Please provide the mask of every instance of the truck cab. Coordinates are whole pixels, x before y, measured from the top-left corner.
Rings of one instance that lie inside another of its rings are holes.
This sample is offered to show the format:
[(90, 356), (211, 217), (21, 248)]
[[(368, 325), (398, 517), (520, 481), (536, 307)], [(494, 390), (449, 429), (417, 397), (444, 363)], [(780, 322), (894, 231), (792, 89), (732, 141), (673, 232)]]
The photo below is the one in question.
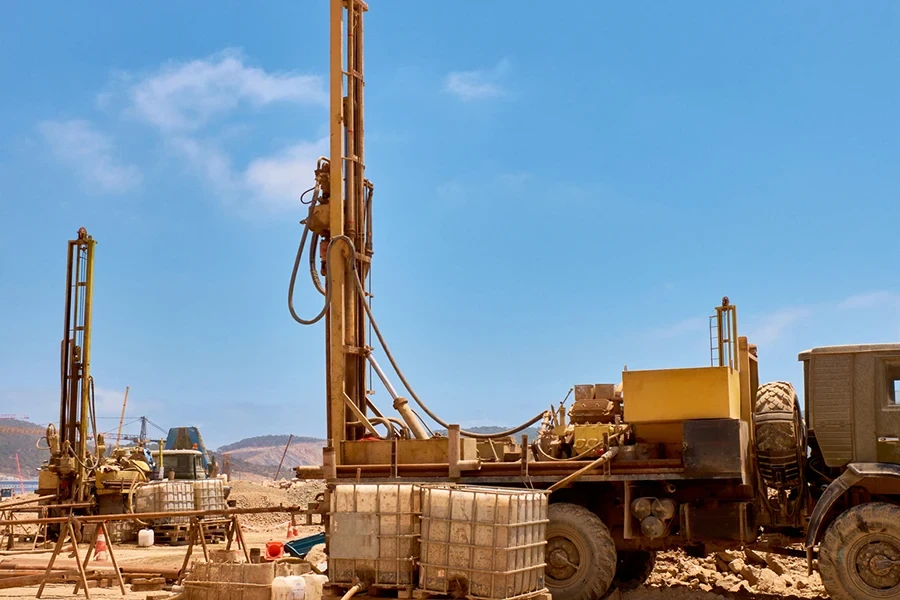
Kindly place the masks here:
[(883, 598), (900, 596), (900, 432), (900, 343), (817, 347), (798, 354), (804, 368), (804, 409), (809, 442), (807, 469), (815, 505), (808, 522), (805, 544), (810, 556), (817, 545), (819, 570), (826, 588), (833, 598)]
[(159, 479), (165, 479), (171, 476), (177, 480), (203, 480), (208, 478), (206, 470), (204, 466), (204, 458), (202, 454), (199, 450), (186, 449), (165, 449), (162, 453), (162, 470), (159, 474)]
[(852, 462), (875, 462), (900, 464), (900, 373), (900, 344), (866, 344), (862, 345), (830, 346), (815, 348), (801, 353), (798, 358), (804, 364), (805, 410), (808, 431), (815, 439), (824, 464), (830, 468), (842, 468)]

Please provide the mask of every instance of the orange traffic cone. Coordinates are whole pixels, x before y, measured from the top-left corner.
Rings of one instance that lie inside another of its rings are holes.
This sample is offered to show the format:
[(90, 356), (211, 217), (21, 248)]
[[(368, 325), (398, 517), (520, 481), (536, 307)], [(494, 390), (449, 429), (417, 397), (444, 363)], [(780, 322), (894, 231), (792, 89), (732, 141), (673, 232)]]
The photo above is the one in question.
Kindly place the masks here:
[(102, 528), (98, 534), (96, 542), (94, 551), (95, 555), (95, 560), (100, 561), (104, 561), (108, 560), (107, 544), (104, 532), (103, 533)]

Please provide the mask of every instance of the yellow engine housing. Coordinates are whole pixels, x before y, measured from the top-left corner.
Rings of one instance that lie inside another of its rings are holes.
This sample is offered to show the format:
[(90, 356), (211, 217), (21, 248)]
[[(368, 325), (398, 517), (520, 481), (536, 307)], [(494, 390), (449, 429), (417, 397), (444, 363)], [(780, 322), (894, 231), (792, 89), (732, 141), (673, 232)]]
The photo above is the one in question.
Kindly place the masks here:
[(623, 372), (624, 421), (628, 423), (660, 422), (723, 418), (739, 419), (741, 415), (740, 396), (740, 375), (736, 369), (725, 366)]
[(115, 470), (101, 471), (99, 470), (95, 473), (96, 481), (97, 494), (120, 494), (128, 491), (132, 484), (136, 482), (144, 483), (148, 481), (148, 475), (138, 470)]
[(611, 435), (616, 432), (616, 425), (612, 424), (589, 424), (585, 425), (573, 425), (573, 448), (576, 453), (582, 453), (594, 447), (600, 447), (604, 438), (604, 434)]

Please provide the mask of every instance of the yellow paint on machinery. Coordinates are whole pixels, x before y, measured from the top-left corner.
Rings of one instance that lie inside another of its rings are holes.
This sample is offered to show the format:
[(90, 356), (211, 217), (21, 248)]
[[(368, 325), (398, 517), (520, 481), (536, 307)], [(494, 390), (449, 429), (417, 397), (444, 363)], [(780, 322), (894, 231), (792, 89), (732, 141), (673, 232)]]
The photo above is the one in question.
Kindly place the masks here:
[(95, 472), (96, 484), (96, 490), (98, 494), (121, 494), (129, 489), (133, 483), (137, 482), (141, 483), (145, 483), (149, 481), (150, 468), (145, 464), (146, 470), (135, 469), (125, 470), (99, 470)]
[(57, 493), (59, 485), (59, 476), (57, 473), (45, 468), (43, 468), (38, 471), (38, 488), (37, 493), (40, 495), (51, 495)]
[(573, 432), (574, 439), (573, 444), (576, 453), (581, 453), (593, 448), (598, 447), (603, 443), (604, 435), (612, 435), (617, 432), (620, 428), (614, 424), (590, 424), (588, 425), (573, 425)]
[(637, 371), (624, 371), (623, 376), (624, 420), (629, 423), (680, 421), (692, 419), (741, 418), (741, 393), (740, 376), (737, 370), (728, 366)]

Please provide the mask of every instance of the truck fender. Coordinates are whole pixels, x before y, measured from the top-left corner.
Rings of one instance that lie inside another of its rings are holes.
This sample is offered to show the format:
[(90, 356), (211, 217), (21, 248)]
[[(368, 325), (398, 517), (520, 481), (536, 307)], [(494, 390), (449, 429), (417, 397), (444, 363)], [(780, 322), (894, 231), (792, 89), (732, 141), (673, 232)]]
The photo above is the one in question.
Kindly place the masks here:
[(864, 479), (883, 478), (900, 479), (900, 465), (873, 462), (873, 463), (850, 463), (844, 472), (827, 487), (816, 504), (809, 520), (805, 545), (808, 551), (815, 545), (825, 516), (836, 501), (848, 490)]

